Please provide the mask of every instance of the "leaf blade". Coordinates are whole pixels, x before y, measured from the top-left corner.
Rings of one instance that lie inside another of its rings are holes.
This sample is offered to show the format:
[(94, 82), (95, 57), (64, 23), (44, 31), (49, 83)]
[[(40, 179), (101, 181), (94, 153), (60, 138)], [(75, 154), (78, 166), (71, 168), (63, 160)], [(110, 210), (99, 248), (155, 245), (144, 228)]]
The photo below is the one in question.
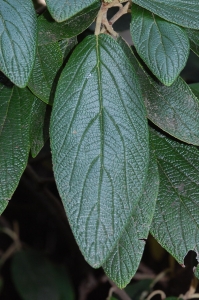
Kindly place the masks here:
[[(97, 267), (101, 265), (118, 239), (123, 227), (127, 221), (134, 206), (138, 200), (145, 180), (148, 163), (148, 134), (144, 108), (136, 76), (123, 51), (113, 39), (105, 35), (101, 35), (97, 37), (91, 36), (86, 38), (75, 50), (62, 74), (59, 82), (52, 114), (50, 134), (54, 168), (54, 172), (59, 192), (63, 201), (68, 218), (77, 241), (86, 259), (92, 266)], [(122, 83), (123, 87), (120, 92), (116, 86)], [(135, 83), (132, 89), (129, 79)], [(124, 65), (124, 74), (119, 64)], [(110, 89), (113, 97), (108, 96)], [(134, 157), (131, 149), (135, 149)], [(111, 202), (107, 206), (107, 198)], [(116, 109), (117, 105), (122, 111)], [(128, 131), (129, 126), (133, 132)], [(115, 64), (115, 59), (120, 62)], [(121, 119), (125, 124), (121, 125)], [(129, 178), (125, 184), (125, 178)], [(127, 213), (125, 207), (129, 207)], [(114, 219), (117, 214), (118, 220)], [(129, 201), (133, 197), (133, 202)], [(130, 142), (131, 147), (127, 146)], [(116, 226), (117, 230), (112, 229)], [(129, 88), (132, 94), (128, 92)]]

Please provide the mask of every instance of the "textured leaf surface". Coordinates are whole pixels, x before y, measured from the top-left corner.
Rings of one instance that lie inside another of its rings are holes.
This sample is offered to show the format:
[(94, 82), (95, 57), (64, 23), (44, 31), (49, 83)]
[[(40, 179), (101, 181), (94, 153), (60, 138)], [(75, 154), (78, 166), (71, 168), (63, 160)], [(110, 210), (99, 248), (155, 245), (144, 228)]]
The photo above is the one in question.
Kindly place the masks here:
[(87, 13), (95, 9), (99, 8), (100, 2), (99, 0), (80, 0), (82, 1), (76, 0), (67, 0), (69, 1), (63, 0), (56, 0), (58, 1), (52, 0), (46, 0), (46, 3), (49, 10), (53, 18), (58, 22), (62, 22), (80, 13)]
[(133, 2), (156, 14), (165, 19), (172, 22), (182, 26), (195, 29), (199, 29), (199, 21), (198, 17), (199, 11), (199, 1), (197, 0), (192, 0), (190, 1), (184, 0), (135, 0)]
[(195, 52), (195, 54), (199, 56), (199, 30), (187, 29), (186, 28), (186, 32), (190, 40), (190, 45), (191, 49)]
[(15, 254), (12, 260), (11, 268), (12, 278), (14, 282), (16, 288), (19, 294), (23, 300), (42, 300), (46, 299), (51, 300), (59, 300), (61, 299), (74, 300), (74, 295), (71, 287), (69, 282), (67, 274), (64, 269), (53, 265), (44, 257), (40, 254), (36, 252), (30, 251), (20, 251)]
[(150, 231), (157, 241), (168, 251), (172, 254), (180, 264), (184, 264), (184, 258), (190, 249), (196, 251), (198, 259), (199, 247), (199, 165), (199, 152), (196, 147), (174, 141), (152, 130), (150, 143), (154, 150), (158, 165), (160, 179), (159, 192), (155, 212)]
[(0, 2), (0, 43), (1, 47), (0, 56), (0, 68), (3, 73), (15, 84), (20, 87), (25, 87), (28, 81), (34, 62), (36, 49), (37, 33), (37, 23), (35, 11), (31, 0), (25, 0), (27, 1), (19, 0), (5, 0)]
[(15, 86), (11, 88), (0, 84), (0, 201), (6, 200), (10, 199), (17, 186), (21, 176), (26, 166), (30, 147), (29, 144), (29, 125), (30, 117), (34, 96), (30, 93), (28, 89), (20, 89)]
[(33, 104), (31, 115), (30, 126), (30, 145), (32, 157), (36, 157), (44, 145), (49, 136), (48, 132), (49, 130), (50, 116), (50, 112), (46, 104), (37, 98), (35, 97)]
[(56, 93), (51, 122), (51, 143), (55, 176), (59, 192), (64, 204), (68, 218), (77, 241), (87, 261), (94, 267), (99, 267), (107, 258), (121, 234), (141, 194), (147, 172), (148, 162), (148, 132), (144, 107), (136, 75), (124, 53), (116, 41), (106, 35), (100, 35), (99, 37), (89, 36), (75, 49), (61, 76)]
[(199, 101), (197, 97), (186, 83), (179, 77), (171, 87), (162, 86), (162, 85), (153, 80), (143, 68), (136, 58), (134, 54), (124, 41), (122, 39), (118, 39), (118, 41), (128, 57), (135, 69), (140, 82), (141, 88), (147, 111), (147, 117), (156, 125), (178, 139), (190, 144), (199, 145)]
[(74, 38), (68, 38), (70, 39), (67, 38), (60, 41), (59, 40), (60, 51), (61, 49), (63, 59), (65, 59), (69, 54), (72, 49), (76, 46), (78, 42), (77, 41), (77, 37), (72, 37)]
[(46, 103), (50, 103), (50, 96), (53, 82), (58, 71), (62, 64), (63, 60), (63, 58), (61, 50), (59, 46), (58, 42), (55, 43), (41, 46), (38, 46), (37, 53), (34, 66), (31, 75), (30, 79), (28, 83), (28, 86), (33, 93), (39, 98)]
[(87, 12), (82, 12), (72, 18), (61, 23), (57, 23), (51, 16), (48, 11), (47, 11), (38, 18), (38, 45), (41, 45), (53, 43), (63, 39), (72, 37), (76, 36), (85, 30), (94, 20), (96, 16), (99, 9), (99, 6), (98, 6), (91, 9)]
[(133, 40), (133, 43), (138, 53), (150, 69), (159, 80), (164, 84), (168, 86), (172, 84), (186, 64), (188, 58), (189, 52), (189, 41), (185, 32), (178, 26), (174, 24), (168, 22), (164, 20), (150, 12), (136, 5), (132, 5), (131, 35)]
[(140, 198), (136, 207), (128, 224), (122, 234), (122, 236), (108, 258), (103, 267), (109, 278), (117, 284), (120, 288), (124, 288), (130, 281), (136, 272), (138, 268), (144, 249), (145, 243), (144, 239), (147, 239), (155, 208), (156, 201), (158, 192), (159, 181), (159, 177), (157, 164), (153, 154), (151, 151), (150, 156), (150, 160), (147, 178), (141, 198)]

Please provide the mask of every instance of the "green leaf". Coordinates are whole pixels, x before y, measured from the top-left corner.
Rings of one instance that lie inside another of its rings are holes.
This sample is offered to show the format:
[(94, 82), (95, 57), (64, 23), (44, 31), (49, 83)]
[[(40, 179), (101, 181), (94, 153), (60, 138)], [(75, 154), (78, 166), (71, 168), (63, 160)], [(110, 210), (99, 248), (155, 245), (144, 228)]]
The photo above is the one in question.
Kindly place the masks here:
[(0, 85), (0, 203), (6, 200), (10, 200), (11, 197), (17, 186), (21, 176), (26, 166), (28, 158), (30, 146), (29, 143), (29, 126), (30, 118), (34, 97), (28, 89), (20, 89), (15, 86), (11, 87), (7, 87), (1, 84)]
[(38, 17), (38, 45), (44, 45), (56, 42), (63, 39), (72, 37), (76, 36), (85, 30), (94, 20), (96, 16), (99, 9), (99, 6), (91, 8), (88, 12), (82, 12), (75, 16), (61, 23), (57, 23), (51, 16), (48, 11)]
[(149, 167), (148, 171), (147, 178), (142, 195), (131, 217), (130, 221), (123, 232), (121, 237), (114, 248), (109, 257), (103, 266), (104, 269), (109, 278), (116, 283), (118, 287), (123, 288), (128, 284), (136, 272), (138, 268), (144, 250), (145, 244), (145, 239), (147, 239), (155, 208), (156, 201), (158, 192), (159, 180), (158, 167), (153, 153), (151, 150), (150, 157)]
[(199, 152), (196, 147), (177, 142), (163, 135), (151, 130), (151, 137), (150, 144), (155, 154), (158, 165), (160, 179), (159, 192), (155, 212), (150, 231), (155, 238), (160, 244), (164, 248), (181, 264), (184, 265), (184, 258), (189, 250), (192, 250), (196, 252), (198, 257), (199, 247), (199, 165)]
[(44, 145), (49, 136), (48, 130), (49, 132), (50, 115), (50, 111), (46, 104), (37, 98), (35, 97), (33, 105), (31, 114), (30, 127), (30, 145), (32, 157), (36, 157)]
[(16, 288), (19, 294), (23, 300), (42, 300), (46, 299), (51, 300), (59, 300), (61, 299), (74, 300), (74, 294), (67, 275), (64, 269), (53, 265), (44, 257), (40, 254), (36, 252), (32, 251), (21, 251), (14, 254), (11, 265), (11, 270), (12, 278), (14, 282)]
[(79, 1), (69, 0), (66, 3), (66, 0), (61, 0), (57, 1), (51, 0), (46, 0), (47, 8), (48, 6), (49, 11), (54, 19), (58, 22), (62, 22), (69, 19), (78, 14), (81, 13), (81, 15), (86, 14), (93, 10), (98, 9), (100, 5), (100, 1), (98, 0), (83, 0)]
[(121, 48), (114, 39), (107, 35), (88, 36), (74, 51), (60, 78), (56, 92), (51, 121), (51, 142), (55, 179), (71, 226), (76, 239), (86, 259), (92, 266), (97, 267), (103, 264), (115, 245), (130, 217), (132, 212), (140, 197), (146, 176), (148, 164), (148, 132), (145, 111), (139, 85), (135, 72)]
[(193, 50), (195, 54), (199, 56), (199, 31), (197, 30), (190, 29), (186, 29), (187, 36), (189, 37), (190, 41), (190, 46), (192, 50)]
[(26, 87), (31, 71), (33, 67), (35, 57), (37, 36), (37, 23), (36, 14), (31, 0), (25, 0), (27, 1), (19, 0), (5, 0), (0, 2), (0, 43), (1, 47), (0, 56), (0, 68), (3, 73), (15, 84), (20, 87)]
[(48, 45), (38, 46), (37, 53), (33, 70), (32, 71), (30, 79), (28, 83), (28, 86), (33, 93), (39, 98), (46, 103), (51, 103), (50, 95), (52, 90), (52, 85), (56, 75), (62, 64), (63, 60), (62, 52), (61, 51), (58, 42)]
[(76, 37), (72, 37), (74, 38), (64, 39), (60, 41), (59, 42), (60, 49), (62, 53), (63, 58), (65, 61), (65, 59), (69, 54), (73, 48), (77, 45), (78, 41), (77, 43), (77, 39)]
[(193, 0), (189, 1), (185, 0), (134, 0), (133, 2), (141, 6), (155, 14), (156, 14), (165, 19), (172, 22), (173, 23), (186, 27), (195, 29), (199, 29), (199, 21), (198, 17), (199, 11), (199, 1), (197, 0)]
[(170, 86), (175, 80), (185, 66), (188, 58), (190, 48), (189, 47), (189, 41), (185, 32), (178, 26), (174, 24), (168, 22), (164, 20), (150, 12), (136, 5), (132, 5), (131, 35), (133, 40), (133, 43), (136, 48), (137, 52), (157, 78), (164, 84)]
[(151, 291), (151, 285), (153, 281), (152, 279), (142, 279), (142, 280), (130, 284), (125, 288), (125, 292), (132, 298), (130, 299), (136, 300), (140, 300), (143, 293), (145, 293), (145, 295), (149, 294)]
[(173, 136), (187, 143), (195, 145), (199, 145), (199, 101), (197, 97), (186, 83), (179, 77), (172, 86), (168, 87), (162, 85), (153, 80), (151, 76), (148, 75), (136, 58), (134, 54), (124, 41), (122, 39), (118, 39), (118, 41), (125, 52), (136, 71), (140, 84), (147, 111), (147, 117), (156, 125)]

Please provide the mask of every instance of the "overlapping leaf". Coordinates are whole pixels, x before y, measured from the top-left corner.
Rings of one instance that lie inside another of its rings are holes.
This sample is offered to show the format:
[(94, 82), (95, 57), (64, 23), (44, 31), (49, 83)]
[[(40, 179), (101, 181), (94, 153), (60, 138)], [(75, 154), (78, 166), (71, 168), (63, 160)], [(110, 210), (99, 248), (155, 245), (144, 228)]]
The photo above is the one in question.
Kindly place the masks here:
[(195, 54), (199, 56), (199, 30), (187, 29), (186, 28), (186, 32), (190, 40), (190, 45), (191, 49), (195, 52)]
[(88, 13), (93, 10), (99, 8), (100, 4), (100, 0), (80, 0), (82, 1), (76, 0), (68, 0), (67, 2), (64, 0), (56, 0), (58, 1), (50, 0), (46, 0), (46, 3), (49, 10), (53, 18), (58, 22), (62, 22), (73, 17), (74, 16), (80, 14), (78, 13), (84, 14)]
[(51, 121), (51, 142), (55, 179), (70, 223), (76, 239), (87, 261), (94, 267), (98, 267), (104, 262), (116, 243), (129, 219), (140, 197), (145, 180), (148, 166), (148, 132), (146, 120), (146, 116), (141, 93), (135, 72), (122, 49), (115, 40), (105, 34), (98, 36), (89, 36), (76, 48), (64, 70), (59, 81), (54, 103)]
[(199, 11), (199, 4), (198, 0), (192, 0), (190, 1), (184, 0), (135, 0), (133, 2), (156, 14), (165, 19), (172, 22), (182, 26), (195, 29), (199, 29), (199, 21), (198, 17)]
[(153, 130), (151, 133), (151, 147), (153, 147), (158, 165), (160, 179), (159, 192), (155, 212), (150, 230), (157, 241), (175, 257), (180, 264), (184, 264), (184, 258), (189, 250), (195, 250), (198, 256), (199, 248), (199, 166), (199, 153), (198, 148), (172, 140), (163, 135), (158, 133)]
[(150, 12), (136, 5), (132, 5), (131, 35), (133, 40), (133, 43), (138, 53), (150, 69), (159, 80), (164, 84), (168, 86), (172, 84), (186, 64), (188, 58), (189, 52), (189, 41), (185, 32), (178, 26), (174, 24), (168, 22), (164, 20)]
[(20, 87), (25, 87), (27, 84), (34, 62), (36, 49), (37, 37), (37, 23), (36, 16), (32, 1), (30, 0), (23, 1), (23, 0), (5, 0), (0, 2), (0, 44), (1, 48), (0, 53), (0, 70), (15, 84)]
[(199, 100), (186, 83), (179, 77), (171, 87), (167, 87), (160, 84), (153, 80), (153, 79), (143, 68), (137, 60), (135, 56), (128, 46), (119, 38), (118, 41), (133, 65), (139, 78), (141, 88), (147, 111), (147, 117), (155, 124), (163, 130), (167, 132), (171, 135), (187, 143), (195, 145), (199, 145)]
[(50, 111), (46, 104), (37, 98), (35, 96), (32, 108), (30, 124), (30, 143), (31, 153), (33, 157), (36, 157), (44, 145), (49, 136), (48, 131), (49, 131), (50, 115)]
[(52, 89), (52, 85), (56, 75), (63, 62), (63, 58), (61, 50), (59, 46), (58, 42), (54, 43), (40, 46), (38, 46), (37, 53), (34, 66), (31, 75), (30, 79), (28, 83), (28, 86), (33, 93), (39, 98), (46, 103), (50, 103), (50, 96)]
[(33, 105), (34, 97), (29, 91), (28, 89), (20, 89), (15, 86), (11, 87), (7, 87), (1, 84), (0, 85), (0, 202), (4, 201), (7, 202), (11, 197), (17, 186), (21, 176), (26, 166), (29, 152), (29, 124), (32, 106)]
[(47, 10), (45, 13), (38, 17), (38, 45), (44, 45), (56, 42), (63, 39), (72, 37), (76, 36), (85, 30), (94, 20), (97, 14), (99, 7), (99, 6), (95, 7), (94, 7), (87, 12), (82, 12), (75, 16), (61, 23), (57, 23), (51, 16)]
[(136, 208), (133, 212), (131, 219), (126, 228), (123, 232), (122, 236), (108, 258), (103, 267), (109, 278), (115, 282), (120, 288), (124, 288), (129, 282), (137, 271), (144, 249), (145, 243), (144, 239), (147, 239), (155, 208), (156, 201), (158, 192), (159, 182), (159, 177), (157, 165), (153, 152), (151, 150), (150, 156), (150, 160), (147, 178), (143, 192), (141, 198), (140, 198)]

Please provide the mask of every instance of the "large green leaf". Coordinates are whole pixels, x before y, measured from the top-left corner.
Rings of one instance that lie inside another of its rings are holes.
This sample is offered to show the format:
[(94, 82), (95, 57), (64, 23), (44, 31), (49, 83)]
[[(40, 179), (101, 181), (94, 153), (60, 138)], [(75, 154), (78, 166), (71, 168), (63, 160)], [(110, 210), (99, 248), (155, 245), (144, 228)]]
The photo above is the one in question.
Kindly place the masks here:
[(59, 45), (57, 41), (56, 43), (49, 44), (41, 46), (38, 46), (36, 58), (33, 70), (32, 71), (30, 79), (28, 83), (28, 86), (33, 93), (39, 98), (46, 103), (52, 102), (51, 101), (50, 96), (52, 89), (52, 85), (56, 75), (63, 62), (63, 56)]
[(17, 290), (19, 294), (23, 300), (62, 300), (74, 300), (74, 294), (67, 274), (64, 268), (57, 266), (53, 266), (51, 262), (49, 261), (39, 253), (31, 251), (20, 251), (15, 254), (12, 260), (11, 267), (11, 272), (13, 281)]
[(140, 82), (141, 88), (147, 111), (147, 117), (156, 125), (173, 136), (187, 143), (195, 145), (199, 145), (199, 101), (197, 97), (186, 83), (179, 77), (172, 86), (168, 87), (162, 85), (153, 80), (151, 76), (146, 72), (140, 63), (139, 63), (134, 54), (124, 41), (118, 38), (118, 41), (128, 57), (135, 69)]
[(195, 54), (199, 56), (199, 30), (190, 29), (186, 29), (186, 32), (190, 40), (190, 45), (191, 49), (195, 52)]
[(189, 41), (185, 32), (178, 26), (174, 24), (168, 22), (164, 20), (150, 12), (136, 5), (132, 5), (131, 35), (133, 40), (133, 43), (138, 53), (150, 69), (154, 74), (163, 84), (167, 85), (171, 85), (180, 73), (185, 66), (188, 58), (189, 52)]
[(43, 102), (37, 98), (35, 97), (33, 104), (31, 115), (30, 126), (30, 145), (32, 157), (36, 157), (42, 148), (43, 148), (44, 144), (48, 138), (49, 136), (49, 132), (48, 134), (49, 129), (50, 117), (50, 111), (48, 106)]
[(44, 45), (56, 42), (63, 39), (72, 37), (76, 36), (85, 30), (94, 20), (97, 14), (99, 7), (99, 6), (95, 7), (94, 7), (87, 12), (82, 12), (75, 16), (61, 23), (57, 23), (51, 16), (48, 11), (47, 11), (38, 18), (38, 45)]
[(77, 38), (78, 37), (74, 37), (72, 38), (67, 39), (69, 38), (67, 38), (59, 41), (60, 50), (61, 50), (63, 58), (63, 60), (65, 60), (72, 50), (77, 44), (78, 43)]
[(34, 62), (36, 49), (37, 33), (37, 25), (36, 14), (31, 0), (4, 0), (0, 2), (0, 68), (3, 73), (15, 84), (20, 87), (25, 87), (27, 84)]
[(158, 133), (153, 130), (151, 133), (151, 138), (150, 143), (156, 157), (158, 165), (160, 179), (159, 192), (155, 212), (150, 231), (157, 241), (168, 251), (172, 254), (180, 264), (184, 264), (184, 258), (189, 250), (195, 250), (198, 256), (199, 248), (199, 153), (198, 148), (178, 142), (168, 138), (163, 135)]
[(135, 72), (121, 48), (114, 39), (107, 35), (88, 36), (74, 51), (60, 78), (56, 92), (51, 121), (51, 142), (55, 179), (70, 223), (76, 239), (87, 261), (94, 267), (98, 267), (104, 262), (116, 243), (129, 219), (140, 197), (146, 176), (148, 164), (148, 132), (145, 111), (140, 89)]
[[(86, 14), (95, 9), (99, 8), (100, 4), (100, 0), (80, 0), (82, 1), (67, 0), (69, 1), (63, 0), (56, 1), (52, 0), (46, 0), (46, 3), (49, 10), (53, 18), (58, 22), (62, 22), (71, 18), (76, 15), (80, 13), (82, 14)], [(83, 27), (85, 26), (82, 23)]]
[(197, 0), (190, 0), (192, 1), (183, 0), (133, 0), (133, 2), (156, 14), (165, 19), (172, 22), (182, 26), (195, 29), (199, 29), (199, 20), (198, 16), (199, 12), (199, 1)]
[(115, 282), (120, 288), (124, 288), (130, 281), (136, 272), (138, 268), (144, 249), (145, 244), (145, 240), (148, 236), (150, 227), (155, 209), (155, 206), (158, 192), (159, 182), (159, 177), (157, 164), (152, 151), (151, 150), (150, 156), (150, 160), (146, 183), (141, 197), (139, 200), (135, 210), (134, 210), (130, 221), (123, 232), (121, 237), (105, 263), (103, 267), (109, 278)]
[(10, 199), (17, 186), (21, 176), (26, 166), (30, 148), (29, 141), (29, 124), (32, 106), (33, 105), (34, 97), (27, 88), (21, 89), (15, 86), (11, 87), (7, 87), (1, 84), (0, 85), (0, 201), (5, 201)]

